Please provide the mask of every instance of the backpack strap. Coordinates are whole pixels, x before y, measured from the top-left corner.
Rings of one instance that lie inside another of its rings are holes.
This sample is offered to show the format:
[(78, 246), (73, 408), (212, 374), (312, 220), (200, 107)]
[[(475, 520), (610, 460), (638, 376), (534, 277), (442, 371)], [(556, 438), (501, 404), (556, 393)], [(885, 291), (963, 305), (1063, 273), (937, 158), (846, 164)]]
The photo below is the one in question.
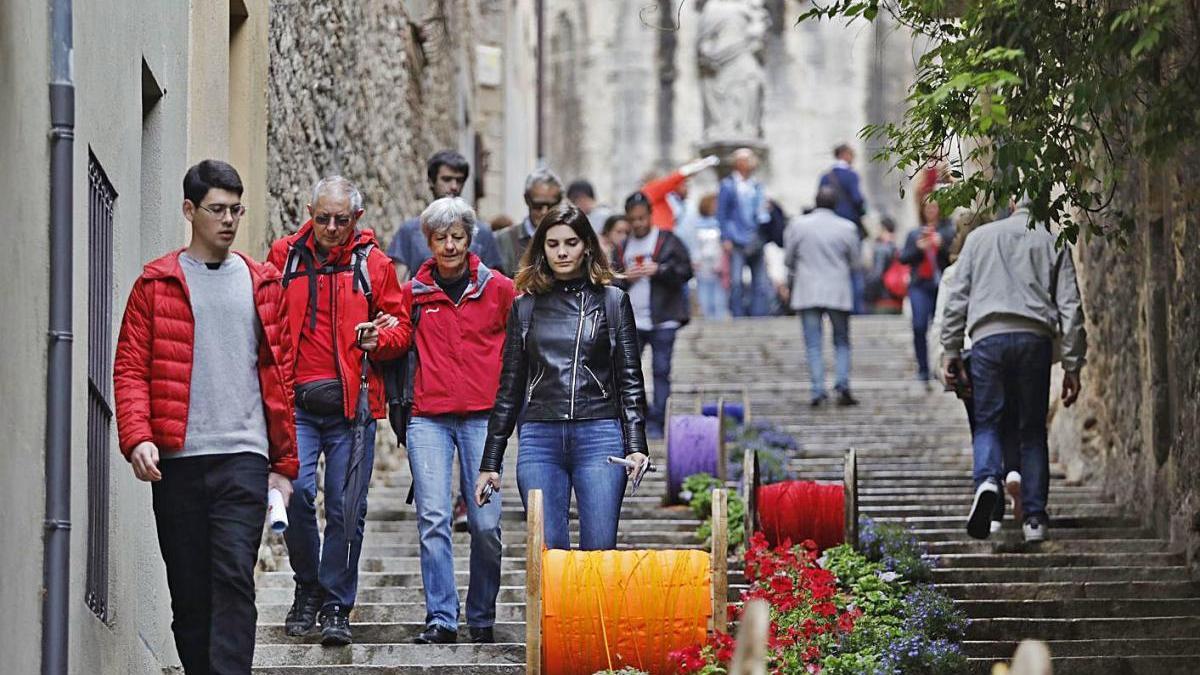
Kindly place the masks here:
[(285, 290), (292, 280), (303, 276), (308, 280), (309, 320), (310, 329), (315, 329), (317, 309), (317, 276), (322, 275), (332, 275), (342, 272), (353, 272), (352, 289), (356, 292), (363, 292), (368, 304), (368, 321), (374, 313), (374, 304), (371, 280), (367, 263), (368, 257), (375, 247), (373, 243), (364, 244), (354, 249), (350, 265), (332, 265), (318, 266), (314, 256), (307, 245), (312, 233), (309, 231), (289, 245), (288, 254), (283, 271), (282, 284)]
[(352, 290), (363, 292), (368, 304), (368, 322), (374, 316), (374, 305), (372, 284), (369, 272), (368, 257), (375, 247), (374, 243), (369, 242), (355, 248), (352, 253), (351, 268), (353, 272)]

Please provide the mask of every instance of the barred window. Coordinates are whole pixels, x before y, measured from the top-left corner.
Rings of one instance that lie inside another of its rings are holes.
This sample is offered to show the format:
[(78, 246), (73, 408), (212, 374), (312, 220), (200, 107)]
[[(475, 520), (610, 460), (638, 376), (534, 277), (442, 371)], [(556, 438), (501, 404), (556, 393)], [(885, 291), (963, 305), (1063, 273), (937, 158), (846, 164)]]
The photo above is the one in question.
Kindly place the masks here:
[(112, 383), (113, 227), (114, 206), (117, 194), (95, 156), (89, 151), (88, 174), (89, 187), (88, 222), (88, 394), (87, 429), (88, 520), (86, 586), (85, 599), (92, 611), (103, 621), (107, 622), (109, 617), (109, 485), (112, 425), (113, 421)]

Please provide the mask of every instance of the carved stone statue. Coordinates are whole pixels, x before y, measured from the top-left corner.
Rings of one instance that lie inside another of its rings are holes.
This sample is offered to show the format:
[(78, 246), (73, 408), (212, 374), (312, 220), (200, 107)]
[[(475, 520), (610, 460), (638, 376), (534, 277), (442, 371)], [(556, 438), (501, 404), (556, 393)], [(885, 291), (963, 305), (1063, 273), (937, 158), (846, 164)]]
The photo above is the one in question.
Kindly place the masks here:
[(758, 140), (762, 138), (762, 126), (765, 74), (763, 55), (766, 34), (771, 21), (762, 0), (706, 0), (700, 15), (697, 47), (703, 107), (704, 139), (709, 142), (733, 140)]

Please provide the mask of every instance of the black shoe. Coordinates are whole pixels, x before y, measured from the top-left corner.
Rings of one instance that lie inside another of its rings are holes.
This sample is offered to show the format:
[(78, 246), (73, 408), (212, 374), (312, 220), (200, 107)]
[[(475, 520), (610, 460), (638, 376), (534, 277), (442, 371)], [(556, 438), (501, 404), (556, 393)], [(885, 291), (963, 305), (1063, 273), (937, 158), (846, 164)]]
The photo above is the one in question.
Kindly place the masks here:
[(810, 402), (810, 406), (813, 408), (817, 408), (827, 401), (827, 396), (823, 394), (821, 395), (813, 397)]
[[(441, 626), (435, 625), (430, 625), (412, 641), (416, 644), (452, 644), (457, 642), (457, 633)], [(487, 629), (490, 633), (491, 629)]]
[(294, 600), (285, 620), (285, 634), (290, 637), (299, 637), (308, 634), (315, 626), (318, 613), (324, 601), (324, 591), (318, 584), (316, 587), (297, 584), (294, 595)]
[(838, 391), (837, 405), (842, 407), (859, 405), (859, 401), (851, 395), (848, 389), (843, 389)]
[(352, 643), (352, 637), (349, 619), (350, 608), (337, 604), (332, 604), (321, 609), (320, 620), (322, 628), (322, 636), (321, 645), (326, 646), (344, 646)]
[(973, 505), (968, 519), (967, 530), (970, 536), (977, 539), (987, 539), (991, 532), (991, 517), (995, 508), (995, 502), (1001, 499), (999, 486), (993, 480), (989, 479), (982, 482), (976, 490)]
[(470, 641), (478, 644), (491, 643), (495, 643), (493, 627), (469, 627)]

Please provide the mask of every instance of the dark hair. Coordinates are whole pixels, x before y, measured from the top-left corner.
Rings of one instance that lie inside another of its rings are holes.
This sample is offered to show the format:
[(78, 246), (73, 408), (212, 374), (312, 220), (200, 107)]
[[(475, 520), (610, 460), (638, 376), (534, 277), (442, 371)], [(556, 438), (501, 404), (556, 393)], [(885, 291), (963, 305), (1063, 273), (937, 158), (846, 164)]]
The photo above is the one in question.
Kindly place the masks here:
[(841, 143), (834, 147), (833, 156), (836, 158), (840, 157), (844, 152), (852, 151), (852, 147), (848, 144), (844, 143)]
[(832, 209), (836, 207), (838, 199), (836, 190), (830, 186), (826, 185), (819, 188), (816, 197), (815, 203), (817, 208), (823, 208)]
[(896, 223), (894, 219), (890, 216), (884, 216), (881, 218), (880, 223), (883, 230), (894, 233), (896, 229)]
[(624, 209), (627, 215), (635, 206), (645, 206), (648, 210), (652, 211), (653, 209), (650, 199), (644, 192), (638, 191), (628, 196), (625, 202)]
[(204, 198), (211, 189), (220, 189), (235, 193), (240, 197), (243, 193), (243, 184), (237, 171), (228, 163), (218, 160), (206, 159), (189, 168), (184, 177), (183, 182), (184, 198), (194, 205), (200, 205)]
[(564, 203), (550, 210), (541, 220), (522, 258), (514, 280), (516, 288), (520, 291), (536, 295), (547, 293), (553, 289), (555, 278), (545, 254), (545, 242), (548, 230), (558, 225), (567, 225), (583, 241), (585, 250), (583, 261), (585, 272), (590, 282), (596, 285), (607, 285), (615, 278), (606, 254), (588, 219), (579, 208), (569, 203)]
[(708, 193), (701, 197), (698, 206), (698, 210), (701, 216), (709, 217), (716, 214), (718, 195), (714, 193)]
[(427, 175), (428, 179), (431, 184), (435, 182), (440, 167), (445, 166), (458, 173), (463, 173), (464, 180), (469, 177), (470, 170), (470, 166), (465, 157), (456, 151), (446, 149), (438, 151), (427, 160)]
[(580, 196), (585, 196), (591, 199), (595, 200), (595, 193), (593, 185), (586, 180), (581, 179), (571, 182), (567, 188), (566, 193), (567, 198), (573, 201)]
[(602, 228), (602, 234), (607, 235), (613, 230), (618, 223), (623, 221), (628, 222), (628, 219), (624, 213), (611, 215), (607, 218)]

